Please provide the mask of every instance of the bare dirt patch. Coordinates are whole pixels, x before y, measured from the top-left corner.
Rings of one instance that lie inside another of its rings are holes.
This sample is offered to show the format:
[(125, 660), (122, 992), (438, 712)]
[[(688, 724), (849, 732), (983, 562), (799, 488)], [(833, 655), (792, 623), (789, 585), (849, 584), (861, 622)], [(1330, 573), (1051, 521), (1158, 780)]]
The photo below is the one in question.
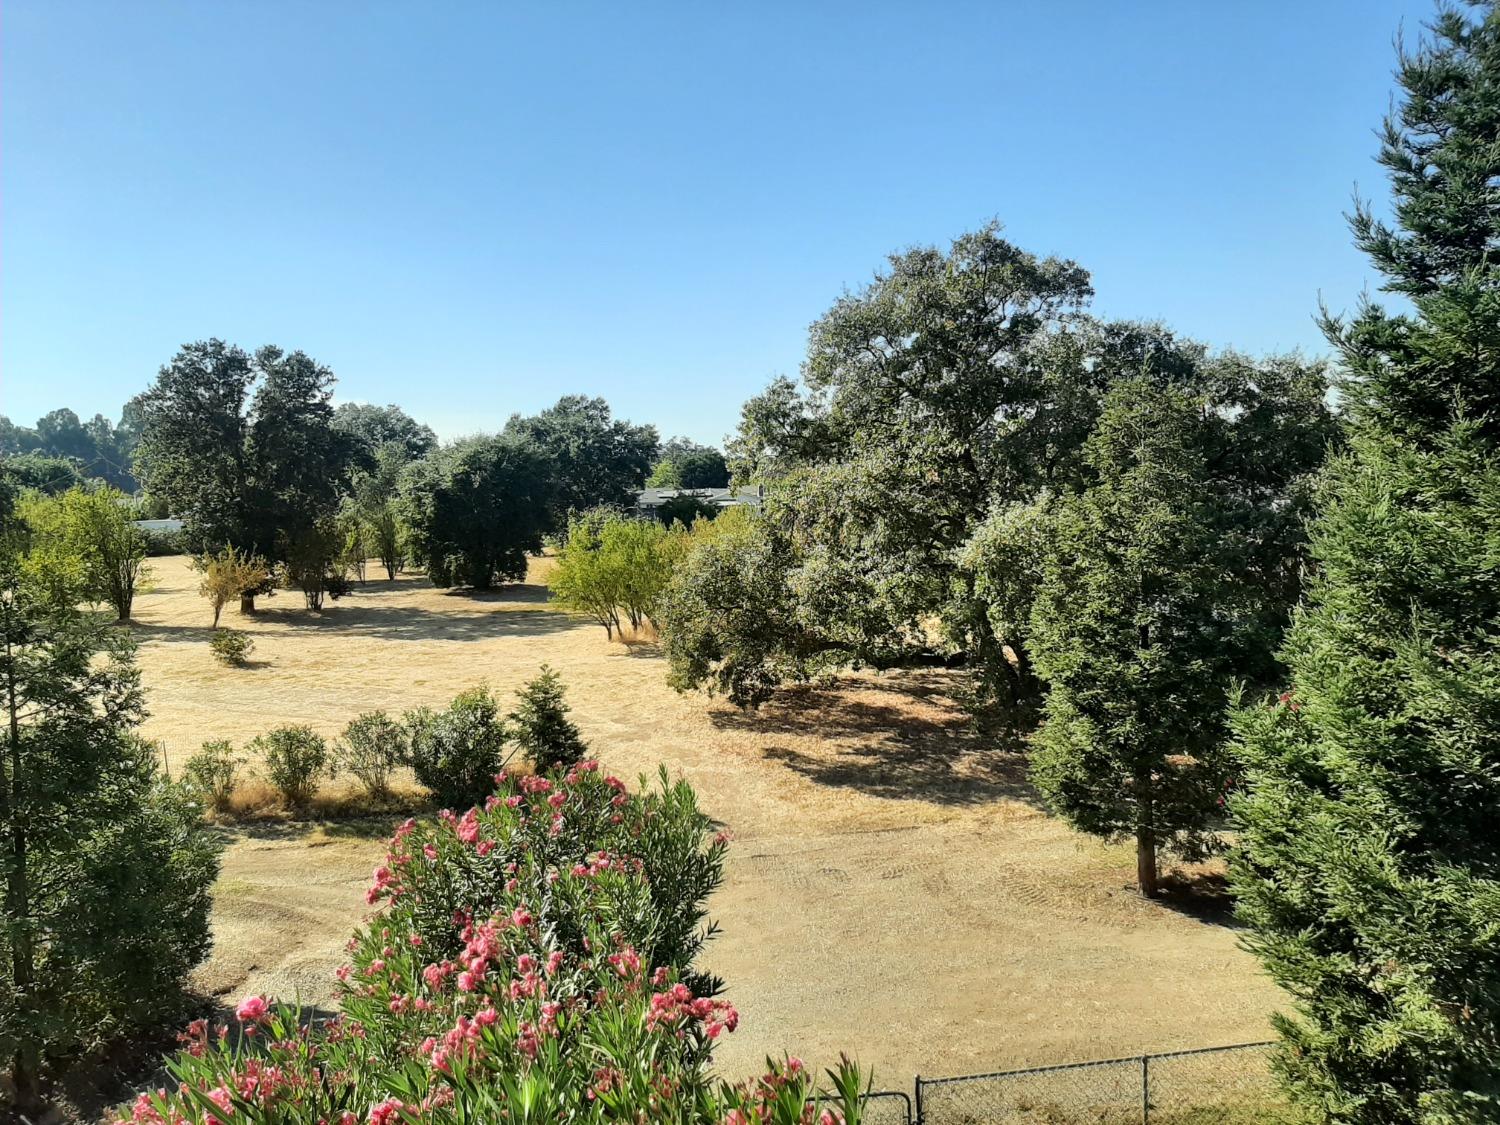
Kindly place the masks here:
[[(752, 715), (670, 690), (653, 644), (608, 644), (601, 628), (548, 607), (543, 559), (526, 583), (479, 597), (435, 590), (421, 577), (369, 583), (319, 615), (304, 612), (298, 595), (283, 591), (252, 619), (226, 612), (224, 623), (254, 635), (256, 667), (239, 669), (217, 665), (207, 647), (209, 613), (185, 559), (158, 559), (158, 589), (136, 601), (140, 659), (152, 714), (144, 733), (164, 742), (174, 768), (206, 738), (245, 741), (275, 724), (303, 722), (331, 736), (360, 711), (439, 704), (482, 680), (507, 696), (546, 663), (562, 671), (580, 728), (606, 766), (627, 778), (664, 764), (696, 785), (706, 810), (735, 833), (726, 883), (711, 905), (725, 932), (711, 945), (707, 965), (726, 978), (744, 1021), (718, 1055), (725, 1074), (748, 1074), (769, 1053), (785, 1049), (823, 1063), (844, 1049), (875, 1066), (880, 1083), (904, 1083), (914, 1073), (945, 1074), (1259, 1039), (1279, 996), (1216, 913), (1144, 903), (1131, 892), (1131, 854), (1078, 837), (1037, 808), (1018, 756), (987, 748), (953, 702), (950, 673), (930, 672), (850, 677), (832, 688), (795, 692)], [(323, 1004), (349, 932), (365, 913), (363, 893), (390, 820), (235, 827), (215, 902), (216, 952), (198, 976), (201, 987), (226, 996), (255, 989)]]

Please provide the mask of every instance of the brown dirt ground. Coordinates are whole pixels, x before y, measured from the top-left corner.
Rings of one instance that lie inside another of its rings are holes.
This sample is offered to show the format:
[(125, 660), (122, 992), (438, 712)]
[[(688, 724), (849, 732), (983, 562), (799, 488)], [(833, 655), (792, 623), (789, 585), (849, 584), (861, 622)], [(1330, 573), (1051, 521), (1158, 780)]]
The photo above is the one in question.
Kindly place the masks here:
[[(856, 675), (832, 687), (794, 693), (753, 715), (669, 689), (655, 648), (609, 644), (599, 627), (548, 607), (543, 559), (524, 584), (483, 596), (439, 592), (418, 576), (369, 583), (319, 616), (302, 610), (300, 595), (282, 591), (251, 619), (226, 609), (224, 624), (249, 631), (257, 642), (250, 668), (223, 668), (207, 651), (209, 612), (185, 558), (153, 559), (157, 587), (136, 600), (136, 628), (150, 712), (144, 733), (163, 742), (173, 769), (206, 738), (246, 739), (278, 723), (306, 723), (331, 736), (359, 711), (444, 703), (459, 690), (484, 680), (506, 696), (547, 662), (563, 672), (579, 726), (606, 767), (629, 778), (664, 764), (696, 785), (704, 807), (735, 834), (725, 885), (711, 904), (724, 933), (711, 944), (706, 965), (726, 979), (743, 1021), (718, 1054), (723, 1073), (741, 1076), (782, 1048), (822, 1065), (843, 1050), (874, 1066), (878, 1085), (906, 1084), (913, 1073), (951, 1074), (1261, 1039), (1280, 996), (1213, 911), (1144, 902), (1131, 892), (1131, 854), (1078, 836), (1038, 809), (1018, 757), (989, 749), (969, 731), (944, 673)], [(233, 827), (215, 902), (215, 951), (198, 978), (205, 990), (230, 997), (253, 990), (325, 1004), (344, 941), (365, 912), (363, 892), (390, 823), (332, 822), (319, 825), (262, 824)]]

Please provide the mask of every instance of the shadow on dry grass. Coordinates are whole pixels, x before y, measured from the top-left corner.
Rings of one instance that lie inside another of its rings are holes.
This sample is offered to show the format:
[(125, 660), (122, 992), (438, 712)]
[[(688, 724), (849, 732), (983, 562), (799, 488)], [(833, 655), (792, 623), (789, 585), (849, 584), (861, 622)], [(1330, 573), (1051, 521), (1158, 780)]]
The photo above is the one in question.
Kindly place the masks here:
[(765, 758), (777, 761), (822, 785), (853, 789), (877, 797), (925, 801), (945, 805), (976, 805), (1004, 798), (1036, 804), (1039, 799), (1026, 779), (1025, 756), (997, 746), (994, 736), (980, 733), (954, 699), (955, 675), (947, 672), (912, 672), (871, 679), (851, 679), (784, 692), (755, 712), (717, 708), (709, 715), (716, 727), (755, 736), (785, 735), (810, 740), (820, 748), (812, 753), (769, 742), (760, 749)]
[[(566, 614), (546, 609), (500, 609), (465, 612), (454, 610), (436, 611), (417, 606), (361, 602), (356, 599), (345, 599), (318, 614), (299, 607), (269, 609), (257, 612), (257, 619), (269, 623), (282, 624), (294, 629), (330, 629), (387, 640), (466, 641), (501, 635), (532, 636), (569, 629), (575, 624)], [(473, 599), (478, 601), (511, 602), (518, 599), (499, 596)]]
[(397, 824), (408, 817), (432, 814), (437, 810), (427, 790), (408, 785), (397, 785), (385, 794), (376, 796), (362, 790), (348, 789), (318, 792), (304, 808), (288, 808), (277, 790), (261, 778), (251, 777), (239, 782), (228, 806), (210, 815), (211, 823), (229, 835), (242, 835), (258, 839), (294, 839), (319, 830), (326, 836), (371, 839), (389, 837)]
[(1225, 874), (1222, 870), (1207, 870), (1197, 867), (1175, 869), (1164, 875), (1160, 882), (1160, 905), (1209, 925), (1238, 929), (1244, 928), (1234, 915), (1234, 899)]
[[(473, 611), (445, 607), (439, 610), (400, 604), (362, 595), (398, 592), (419, 586), (430, 588), (425, 578), (402, 577), (394, 581), (372, 581), (356, 587), (350, 594), (316, 612), (305, 608), (297, 591), (281, 591), (273, 598), (263, 599), (252, 617), (242, 617), (230, 609), (221, 620), (221, 625), (239, 629), (249, 622), (280, 625), (297, 630), (335, 630), (390, 640), (444, 640), (467, 641), (502, 635), (532, 636), (570, 629), (577, 621), (561, 611), (544, 608), (551, 596), (546, 585), (515, 584), (484, 591), (457, 589), (444, 592), (447, 597), (477, 605)], [(174, 642), (207, 641), (214, 631), (210, 625), (166, 624), (132, 621), (129, 628), (141, 639)], [(478, 608), (489, 605), (517, 605), (536, 608)]]

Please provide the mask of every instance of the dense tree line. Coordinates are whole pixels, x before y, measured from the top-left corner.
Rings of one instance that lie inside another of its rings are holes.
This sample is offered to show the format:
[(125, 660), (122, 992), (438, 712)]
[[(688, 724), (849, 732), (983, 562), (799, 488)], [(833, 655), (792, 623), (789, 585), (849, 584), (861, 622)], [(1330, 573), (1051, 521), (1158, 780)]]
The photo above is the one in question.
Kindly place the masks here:
[(129, 494), (139, 486), (131, 465), (141, 432), (142, 419), (139, 395), (126, 403), (118, 424), (99, 414), (83, 423), (74, 411), (62, 407), (39, 418), (34, 427), (18, 426), (0, 414), (0, 456), (28, 486), (56, 492), (84, 479), (100, 479)]
[(730, 471), (724, 454), (716, 448), (693, 442), (677, 436), (662, 444), (659, 457), (646, 482), (650, 488), (708, 489), (729, 487)]
[[(70, 410), (54, 411), (29, 430), (0, 419), (0, 473), (19, 491), (56, 495), (100, 479), (126, 491), (146, 489), (133, 515), (181, 518), (189, 548), (216, 556), (228, 551), (252, 564), (235, 572), (264, 574), (257, 587), (242, 592), (242, 610), (253, 611), (256, 597), (284, 584), (301, 588), (312, 608), (365, 578), (366, 558), (377, 558), (389, 579), (407, 564), (423, 567), (441, 585), (485, 586), (524, 575), (526, 554), (540, 550), (543, 535), (564, 533), (571, 515), (601, 506), (626, 510), (648, 478), (687, 490), (727, 485), (728, 471), (722, 452), (678, 437), (662, 446), (654, 427), (616, 419), (604, 399), (570, 394), (534, 416), (513, 415), (499, 435), (469, 437), (445, 444), (396, 405), (332, 404), (333, 372), (301, 352), (265, 347), (252, 353), (215, 339), (186, 344), (160, 372), (152, 387), (128, 403), (119, 427), (98, 416), (84, 427)], [(704, 509), (686, 496), (670, 513), (687, 521)]]
[(570, 513), (601, 505), (628, 506), (658, 456), (655, 428), (614, 419), (604, 399), (568, 396), (535, 416), (513, 415), (502, 433), (440, 444), (433, 432), (394, 406), (332, 405), (334, 373), (305, 354), (267, 346), (252, 354), (216, 339), (186, 345), (139, 400), (144, 424), (135, 462), (151, 494), (185, 522), (189, 543), (214, 554), (228, 551), (259, 565), (235, 570), (267, 576), (257, 587), (241, 591), (244, 610), (278, 578), (303, 590), (311, 609), (346, 589), (351, 573), (362, 579), (365, 558), (378, 557), (390, 579), (408, 562), (423, 567), (435, 584), (482, 588), (524, 576), (527, 555), (541, 550), (543, 535), (565, 529)]

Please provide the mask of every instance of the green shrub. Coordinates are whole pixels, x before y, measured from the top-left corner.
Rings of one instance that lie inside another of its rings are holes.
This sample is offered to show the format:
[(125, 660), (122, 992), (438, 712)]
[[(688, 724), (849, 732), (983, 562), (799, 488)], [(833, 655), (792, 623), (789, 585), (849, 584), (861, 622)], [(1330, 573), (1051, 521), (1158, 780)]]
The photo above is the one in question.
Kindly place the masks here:
[(223, 607), (231, 600), (239, 598), (241, 614), (253, 612), (255, 595), (272, 592), (271, 570), (265, 559), (253, 552), (241, 551), (231, 545), (216, 552), (206, 552), (194, 559), (193, 566), (203, 574), (199, 587), (199, 594), (209, 600), (213, 611), (213, 626), (217, 627)]
[(329, 764), (329, 754), (326, 741), (309, 727), (302, 725), (278, 727), (252, 741), (250, 748), (264, 760), (268, 780), (279, 790), (287, 804), (294, 809), (304, 807), (313, 796), (319, 776), (326, 772)]
[(254, 647), (254, 641), (249, 635), (241, 631), (226, 628), (216, 630), (210, 635), (209, 646), (216, 659), (227, 665), (243, 666)]
[(543, 664), (540, 675), (528, 683), (518, 694), (518, 704), (508, 717), (510, 738), (540, 774), (569, 767), (582, 759), (586, 752), (586, 746), (576, 726), (566, 717), (571, 709), (564, 699), (564, 688), (558, 673)]
[(244, 763), (244, 759), (234, 753), (232, 744), (226, 740), (211, 740), (203, 743), (201, 749), (188, 759), (184, 767), (184, 777), (190, 787), (202, 795), (215, 811), (222, 812), (227, 809), (238, 782), (239, 769)]
[(655, 514), (658, 520), (667, 527), (671, 527), (674, 523), (689, 527), (700, 518), (712, 520), (720, 514), (720, 507), (705, 498), (690, 492), (682, 492), (663, 501), (657, 508)]
[(432, 792), (439, 803), (448, 808), (465, 808), (479, 802), (494, 789), (494, 777), (503, 764), (503, 749), (507, 735), (494, 695), (483, 687), (460, 693), (444, 711), (434, 713), (424, 708), (407, 714), (405, 720), (410, 739), (408, 757), (418, 780)]
[(359, 715), (346, 725), (336, 751), (336, 760), (340, 767), (357, 778), (372, 796), (382, 796), (389, 792), (390, 773), (405, 761), (407, 754), (407, 733), (402, 724), (380, 710)]
[(189, 553), (188, 541), (182, 530), (149, 530), (143, 529), (142, 532), (148, 557), (174, 556)]

